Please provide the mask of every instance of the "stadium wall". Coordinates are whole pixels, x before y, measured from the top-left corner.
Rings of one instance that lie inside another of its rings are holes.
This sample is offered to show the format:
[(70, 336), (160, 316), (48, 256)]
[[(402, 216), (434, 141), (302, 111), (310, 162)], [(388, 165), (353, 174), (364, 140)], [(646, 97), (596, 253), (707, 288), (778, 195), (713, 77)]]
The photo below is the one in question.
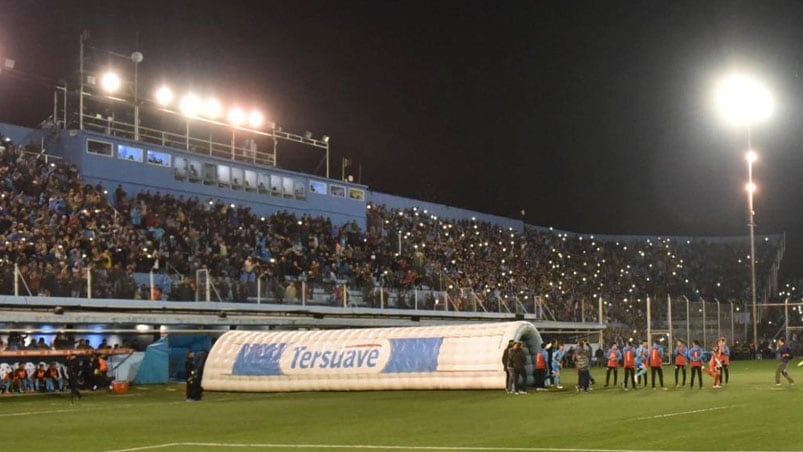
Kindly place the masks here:
[[(540, 348), (541, 338), (536, 328), (527, 321), (477, 324), (419, 327), (273, 332), (236, 330), (225, 333), (214, 345), (204, 368), (202, 384), (205, 390), (256, 392), (383, 390), (488, 389), (501, 389), (505, 387), (505, 373), (500, 359), (509, 339), (525, 341), (529, 357)], [(528, 362), (528, 374), (532, 374), (532, 364)]]
[[(283, 210), (330, 218), (335, 226), (354, 221), (362, 228), (366, 227), (365, 200), (366, 186), (324, 179), (271, 167), (259, 167), (245, 163), (211, 157), (161, 146), (131, 141), (93, 132), (63, 131), (57, 148), (54, 152), (78, 166), (83, 178), (87, 183), (101, 184), (112, 194), (119, 183), (131, 196), (142, 190), (187, 197), (195, 196), (204, 201), (208, 199), (219, 200), (224, 203), (250, 207), (256, 215), (268, 215)], [(254, 171), (258, 173), (294, 181), (302, 188), (303, 199), (285, 194), (278, 195), (246, 190), (242, 187), (235, 189), (231, 180), (213, 184), (192, 182), (176, 179), (173, 163), (178, 158), (201, 165), (212, 164), (223, 167), (230, 171)], [(152, 151), (169, 156), (170, 161), (163, 165), (149, 163), (145, 157), (135, 160), (126, 159), (120, 150), (121, 146), (140, 150), (145, 153)], [(88, 141), (111, 143), (111, 155), (101, 155), (88, 152)], [(327, 188), (339, 187), (343, 196), (332, 195)], [(352, 192), (362, 195), (362, 199), (351, 197)]]

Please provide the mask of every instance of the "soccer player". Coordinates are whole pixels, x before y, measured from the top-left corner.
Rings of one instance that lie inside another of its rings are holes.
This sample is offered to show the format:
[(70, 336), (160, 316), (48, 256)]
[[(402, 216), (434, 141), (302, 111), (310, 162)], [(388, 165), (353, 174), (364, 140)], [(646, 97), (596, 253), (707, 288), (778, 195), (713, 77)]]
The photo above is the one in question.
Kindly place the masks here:
[(697, 340), (694, 340), (691, 347), (688, 352), (688, 359), (690, 364), (691, 372), (691, 376), (690, 389), (693, 389), (694, 385), (695, 375), (697, 375), (699, 380), (699, 386), (702, 390), (702, 350)]
[(656, 390), (656, 374), (658, 375), (661, 388), (664, 390), (668, 389), (664, 386), (663, 379), (663, 371), (662, 369), (664, 352), (660, 344), (656, 342), (650, 350), (649, 361), (649, 365), (651, 369), (652, 381), (652, 388)]
[[(637, 361), (639, 360), (646, 366), (650, 349), (647, 340), (643, 340), (640, 346), (636, 349)], [(637, 372), (637, 381), (641, 382), (641, 376), (643, 376), (644, 380), (643, 386), (646, 387), (648, 383), (648, 378), (645, 371), (645, 373)]]
[(680, 371), (682, 371), (682, 385), (680, 386), (685, 386), (686, 382), (686, 366), (688, 361), (687, 354), (688, 350), (683, 340), (677, 340), (677, 344), (674, 352), (675, 360), (675, 370), (674, 374), (675, 380), (675, 386), (678, 386), (678, 376)]
[(552, 380), (555, 385), (556, 389), (563, 389), (560, 378), (562, 363), (563, 358), (565, 353), (563, 344), (559, 344), (554, 352), (553, 352), (551, 365), (552, 371)]
[(729, 380), (730, 349), (728, 345), (725, 337), (721, 337), (719, 343), (719, 347), (721, 356), (722, 370), (722, 379), (725, 384), (727, 384)]
[(636, 389), (635, 371), (636, 367), (636, 359), (635, 361), (636, 353), (632, 341), (629, 341), (622, 349), (624, 373), (624, 390), (628, 391), (628, 382), (632, 383), (634, 389)]
[(618, 348), (617, 342), (612, 342), (610, 349), (606, 352), (607, 359), (607, 363), (606, 382), (605, 387), (609, 386), (609, 384), (611, 373), (613, 373), (613, 385), (616, 386), (618, 373), (619, 362), (622, 358), (622, 355)]
[(788, 375), (788, 364), (791, 358), (791, 350), (788, 345), (786, 345), (783, 338), (779, 338), (776, 345), (776, 355), (779, 362), (776, 369), (775, 380), (775, 385), (780, 387), (780, 376), (783, 375), (788, 381), (790, 385), (794, 384), (794, 380)]

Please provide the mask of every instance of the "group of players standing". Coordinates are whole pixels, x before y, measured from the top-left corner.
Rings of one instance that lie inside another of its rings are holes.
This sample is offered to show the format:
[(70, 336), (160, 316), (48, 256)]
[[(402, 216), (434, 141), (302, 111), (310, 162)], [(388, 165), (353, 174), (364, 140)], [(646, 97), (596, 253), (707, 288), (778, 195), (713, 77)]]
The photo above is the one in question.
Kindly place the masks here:
[[(656, 380), (662, 389), (666, 390), (663, 379), (664, 348), (657, 342), (650, 346), (646, 340), (636, 347), (634, 341), (629, 341), (620, 349), (617, 343), (612, 343), (610, 347), (603, 355), (607, 361), (606, 387), (610, 386), (610, 378), (613, 374), (613, 387), (618, 385), (618, 371), (620, 366), (624, 368), (623, 389), (629, 391), (629, 382), (634, 390), (639, 386), (646, 388), (648, 384), (648, 370), (652, 378), (652, 388), (656, 389)], [(704, 353), (698, 341), (693, 341), (690, 347), (682, 340), (678, 340), (672, 353), (675, 369), (675, 386), (685, 386), (687, 373), (686, 368), (690, 367), (691, 375), (690, 388), (694, 389), (695, 377), (699, 380), (699, 388), (703, 387), (702, 374), (703, 370), (714, 379), (713, 388), (718, 389), (729, 382), (730, 349), (725, 338), (720, 338), (712, 348), (706, 367), (704, 361)], [(533, 355), (535, 387), (536, 391), (543, 391), (551, 384), (557, 389), (563, 389), (561, 382), (561, 369), (567, 356), (563, 345), (554, 341), (545, 345), (542, 349)], [(526, 394), (524, 387), (526, 380), (526, 366), (527, 358), (523, 342), (510, 340), (502, 359), (507, 374), (506, 391), (512, 394)], [(581, 340), (572, 356), (578, 376), (577, 391), (589, 392), (589, 383), (595, 383), (590, 373), (590, 352), (586, 346), (585, 342)]]

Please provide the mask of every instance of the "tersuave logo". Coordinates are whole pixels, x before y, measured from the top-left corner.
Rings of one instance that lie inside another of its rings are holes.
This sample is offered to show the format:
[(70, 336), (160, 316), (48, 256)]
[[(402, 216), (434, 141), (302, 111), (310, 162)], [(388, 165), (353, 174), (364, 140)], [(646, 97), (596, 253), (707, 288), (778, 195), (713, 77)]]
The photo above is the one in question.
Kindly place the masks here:
[(317, 350), (313, 351), (309, 350), (307, 346), (297, 346), (292, 349), (293, 357), (290, 367), (292, 369), (312, 369), (316, 368), (321, 369), (353, 368), (357, 367), (362, 368), (376, 368), (380, 354), (380, 344), (367, 344), (365, 345), (348, 346), (341, 350)]
[(245, 343), (241, 345), (232, 367), (232, 376), (324, 375), (339, 374), (359, 375), (364, 374), (425, 373), (437, 371), (439, 354), (443, 338), (429, 338), (369, 339), (355, 339), (320, 341)]
[(357, 340), (348, 340), (337, 343), (290, 343), (280, 358), (279, 366), (283, 374), (288, 375), (313, 373), (380, 373), (387, 363), (390, 356), (391, 347), (387, 340), (372, 340), (368, 342)]

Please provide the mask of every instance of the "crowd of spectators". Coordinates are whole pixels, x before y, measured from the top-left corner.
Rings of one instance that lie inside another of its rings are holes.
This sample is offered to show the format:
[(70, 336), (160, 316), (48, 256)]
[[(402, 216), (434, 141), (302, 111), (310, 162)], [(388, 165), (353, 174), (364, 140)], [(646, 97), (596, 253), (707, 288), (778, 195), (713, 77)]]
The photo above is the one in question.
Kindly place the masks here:
[[(314, 287), (328, 287), (331, 303), (342, 305), (344, 287), (362, 292), (362, 302), (375, 307), (391, 291), (398, 293), (396, 308), (413, 305), (407, 294), (425, 288), (448, 292), (453, 309), (474, 309), (478, 304), (490, 311), (545, 309), (559, 320), (596, 320), (598, 300), (604, 301), (606, 320), (628, 324), (644, 321), (645, 297), (686, 296), (696, 299), (742, 300), (749, 299), (749, 243), (741, 239), (595, 236), (527, 226), (524, 232), (473, 219), (448, 220), (416, 208), (397, 210), (367, 203), (367, 227), (364, 231), (356, 222), (336, 226), (327, 218), (281, 211), (268, 216), (257, 216), (248, 208), (213, 200), (142, 191), (130, 195), (119, 185), (109, 193), (104, 187), (82, 184), (78, 171), (69, 163), (49, 160), (35, 150), (6, 145), (0, 157), (0, 266), (3, 272), (0, 293), (14, 293), (13, 265), (18, 266), (27, 290), (37, 296), (87, 297), (87, 273), (90, 268), (92, 298), (155, 298), (177, 300), (195, 300), (197, 270), (206, 269), (215, 279), (216, 296), (227, 301), (246, 301), (255, 297), (258, 278), (263, 296), (277, 302), (296, 302)], [(757, 249), (760, 290), (765, 289), (773, 265), (779, 264), (779, 238), (761, 238)], [(155, 294), (134, 282), (133, 274), (155, 271), (176, 278), (171, 290)], [(430, 297), (421, 305), (430, 306), (438, 301)]]

